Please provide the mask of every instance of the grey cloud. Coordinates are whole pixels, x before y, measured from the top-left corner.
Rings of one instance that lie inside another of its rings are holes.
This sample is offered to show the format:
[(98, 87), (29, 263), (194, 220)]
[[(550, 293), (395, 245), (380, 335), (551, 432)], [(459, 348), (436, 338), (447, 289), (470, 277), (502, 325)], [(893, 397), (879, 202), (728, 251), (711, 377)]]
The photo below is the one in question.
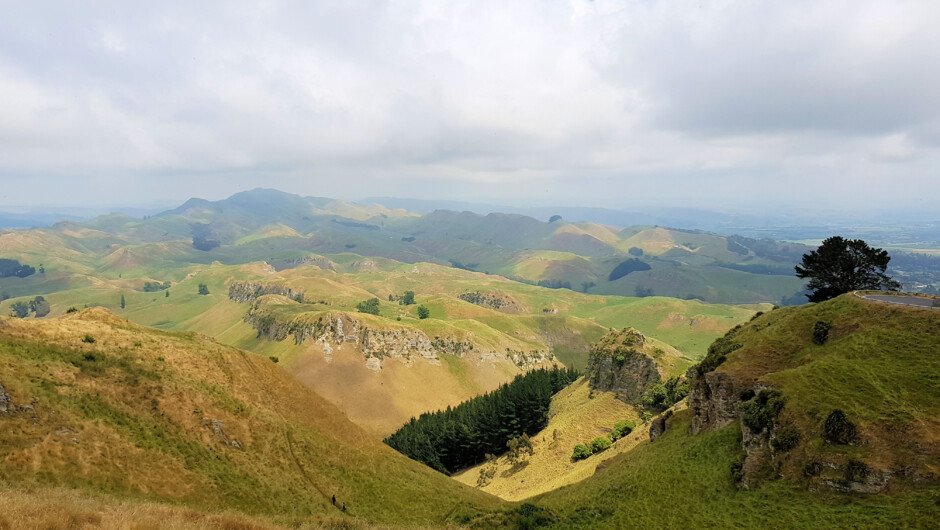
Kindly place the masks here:
[[(215, 198), (262, 184), (300, 193), (346, 197), (385, 195), (471, 199), (505, 198), (607, 204), (639, 200), (673, 203), (800, 200), (800, 184), (835, 191), (858, 182), (891, 182), (900, 188), (939, 194), (936, 171), (940, 157), (940, 69), (939, 6), (926, 2), (705, 2), (701, 3), (585, 1), (456, 2), (391, 0), (365, 2), (103, 3), (83, 4), (30, 2), (11, 5), (0, 22), (0, 185), (3, 202), (94, 200), (106, 191), (118, 202), (143, 194), (182, 199), (194, 194)], [(879, 194), (853, 188), (853, 201), (877, 202)]]

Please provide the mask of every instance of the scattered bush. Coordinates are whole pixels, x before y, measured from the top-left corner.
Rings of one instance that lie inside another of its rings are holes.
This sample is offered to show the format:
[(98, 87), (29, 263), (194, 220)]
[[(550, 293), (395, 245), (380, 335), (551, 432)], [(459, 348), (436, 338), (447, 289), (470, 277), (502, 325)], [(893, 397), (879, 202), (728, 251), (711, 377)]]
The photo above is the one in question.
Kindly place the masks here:
[(777, 429), (771, 442), (772, 447), (777, 451), (786, 452), (790, 451), (798, 445), (802, 437), (801, 433), (798, 429), (788, 426)]
[(616, 423), (612, 431), (608, 435), (608, 437), (612, 443), (630, 434), (636, 426), (635, 422), (626, 420)]
[(161, 282), (151, 282), (149, 281), (144, 283), (143, 292), (156, 292), (164, 290), (169, 289), (171, 285), (169, 281)]
[(96, 361), (96, 356), (92, 353), (85, 353), (83, 356), (83, 360), (88, 362), (92, 362)]
[(36, 296), (33, 300), (29, 302), (29, 310), (35, 313), (35, 318), (41, 318), (48, 315), (51, 311), (51, 307), (48, 301), (47, 301), (41, 296)]
[(67, 314), (74, 313), (78, 311), (77, 307), (71, 306), (66, 311)]
[(863, 462), (854, 458), (848, 460), (844, 474), (844, 480), (851, 482), (860, 482), (866, 479), (869, 474), (869, 467)]
[(534, 448), (528, 435), (524, 433), (521, 435), (510, 438), (507, 442), (508, 453), (507, 454), (509, 461), (514, 465), (526, 460), (528, 456), (534, 455)]
[(495, 477), (497, 470), (496, 457), (491, 454), (486, 454), (485, 459), (485, 463), (479, 470), (479, 474), (477, 480), (477, 487), (482, 488), (489, 484), (490, 480)]
[(539, 280), (537, 283), (538, 286), (553, 289), (571, 289), (570, 281), (566, 281), (555, 279), (549, 280)]
[(430, 312), (428, 308), (422, 305), (417, 307), (417, 312), (419, 319), (425, 319), (429, 317), (430, 316)]
[(818, 321), (814, 324), (812, 340), (814, 344), (818, 345), (822, 345), (827, 342), (829, 333), (831, 326), (828, 322)]
[(822, 473), (823, 466), (820, 462), (816, 461), (809, 461), (804, 465), (803, 470), (803, 475), (806, 477), (813, 477), (817, 476)]
[(378, 315), (379, 313), (380, 302), (378, 298), (372, 298), (372, 299), (361, 302), (357, 304), (357, 311), (363, 313), (375, 315)]
[(96, 342), (96, 339), (92, 336), (90, 334), (86, 334), (82, 339), (82, 342), (91, 344)]
[(11, 312), (11, 316), (17, 318), (24, 318), (28, 316), (29, 312), (29, 305), (24, 301), (18, 301), (13, 303), (10, 307)]
[(198, 294), (201, 295), (206, 295), (210, 294), (210, 293), (206, 284), (199, 284), (198, 287)]
[(574, 461), (585, 459), (589, 457), (593, 454), (591, 447), (585, 444), (579, 444), (574, 447), (572, 456), (572, 460), (576, 460)]
[(849, 445), (853, 443), (857, 440), (857, 428), (847, 417), (842, 410), (834, 409), (827, 417), (824, 423), (824, 432), (823, 437), (826, 442), (836, 445)]
[(740, 482), (744, 477), (744, 465), (746, 458), (746, 453), (742, 452), (735, 460), (731, 462), (730, 466), (730, 470), (733, 481), (736, 483)]
[(658, 383), (650, 388), (638, 399), (637, 403), (644, 407), (656, 410), (663, 410), (670, 407), (685, 398), (689, 392), (689, 383), (686, 379), (680, 383), (679, 377), (674, 377), (666, 381)]
[(611, 440), (606, 437), (598, 437), (591, 441), (591, 449), (593, 454), (601, 452), (609, 448), (612, 444)]
[(509, 524), (512, 528), (516, 528), (522, 530), (526, 530), (546, 527), (551, 525), (555, 521), (551, 512), (544, 508), (531, 503), (524, 503), (515, 510), (515, 517), (510, 519)]
[(741, 409), (743, 413), (742, 419), (744, 424), (752, 431), (756, 433), (760, 433), (765, 429), (770, 429), (784, 407), (787, 399), (779, 391), (773, 390), (765, 390), (761, 392), (752, 400), (743, 404)]
[(279, 358), (276, 356), (268, 356), (269, 360), (275, 363), (277, 363), (279, 362)]
[(402, 305), (411, 305), (415, 303), (415, 295), (414, 291), (405, 291), (399, 303)]
[(703, 361), (694, 367), (690, 372), (695, 378), (703, 376), (704, 374), (712, 371), (724, 362), (727, 356), (743, 346), (733, 340), (734, 335), (740, 328), (740, 326), (735, 326), (722, 337), (715, 340), (709, 347), (706, 356)]

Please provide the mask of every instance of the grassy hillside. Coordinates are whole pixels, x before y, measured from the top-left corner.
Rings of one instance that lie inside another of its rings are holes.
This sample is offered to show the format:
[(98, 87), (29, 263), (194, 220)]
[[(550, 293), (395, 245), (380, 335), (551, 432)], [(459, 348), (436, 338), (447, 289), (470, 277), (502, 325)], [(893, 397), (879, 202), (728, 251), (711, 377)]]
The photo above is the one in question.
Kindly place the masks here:
[(878, 528), (900, 527), (917, 528), (932, 528), (940, 514), (940, 495), (935, 488), (887, 495), (864, 496), (809, 491), (803, 486), (783, 481), (770, 482), (753, 491), (738, 491), (730, 477), (730, 470), (738, 457), (740, 432), (737, 426), (693, 436), (688, 434), (689, 421), (679, 415), (665, 434), (654, 443), (644, 442), (633, 450), (610, 461), (592, 477), (582, 482), (535, 498), (531, 501), (547, 512), (551, 528), (621, 528), (637, 526), (647, 528)]
[[(824, 303), (776, 310), (759, 317), (731, 333), (721, 349), (727, 359), (717, 364), (717, 355), (707, 360), (715, 370), (706, 370), (712, 393), (703, 399), (713, 404), (732, 403), (738, 419), (722, 424), (713, 415), (700, 434), (705, 407), (681, 410), (668, 418), (666, 432), (651, 443), (645, 438), (636, 447), (613, 458), (587, 480), (532, 498), (535, 507), (477, 519), (482, 526), (525, 519), (556, 528), (691, 527), (866, 527), (933, 527), (940, 513), (940, 454), (938, 414), (940, 409), (940, 322), (935, 311), (881, 304), (846, 295)], [(748, 468), (761, 436), (749, 426), (760, 417), (779, 441), (785, 429), (798, 431), (795, 444), (770, 444), (777, 449), (763, 455), (763, 464)], [(857, 437), (847, 443), (825, 441), (826, 417), (839, 408), (857, 428)], [(781, 393), (783, 410), (753, 416), (761, 399), (753, 391)], [(832, 326), (823, 345), (813, 343), (813, 331), (820, 320)], [(753, 472), (755, 478), (742, 491), (740, 475)], [(855, 491), (880, 491), (872, 495)]]
[(5, 426), (0, 435), (0, 485), (24, 492), (56, 486), (137, 501), (168, 503), (206, 511), (232, 510), (286, 524), (342, 515), (330, 503), (331, 494), (347, 504), (351, 516), (369, 521), (400, 523), (440, 522), (457, 506), (495, 507), (496, 501), (405, 458), (370, 437), (333, 406), (297, 382), (274, 363), (193, 333), (169, 333), (138, 326), (101, 309), (88, 309), (65, 317), (40, 321), (0, 318), (0, 383), (13, 404), (0, 413)]
[[(380, 437), (388, 434), (414, 415), (456, 404), (500, 385), (524, 369), (507, 355), (546, 353), (568, 366), (585, 368), (589, 343), (598, 340), (609, 327), (633, 327), (670, 345), (692, 360), (700, 359), (709, 343), (732, 326), (746, 320), (759, 306), (726, 306), (658, 297), (630, 298), (580, 294), (566, 289), (546, 289), (495, 276), (427, 263), (408, 264), (381, 258), (365, 258), (354, 254), (304, 255), (307, 264), (278, 271), (263, 261), (238, 265), (169, 263), (174, 247), (156, 243), (111, 250), (108, 268), (97, 258), (83, 254), (82, 259), (96, 266), (75, 265), (70, 273), (47, 268), (45, 275), (0, 279), (0, 291), (10, 290), (14, 297), (0, 303), (0, 314), (8, 314), (11, 304), (42, 294), (51, 304), (52, 316), (64, 314), (70, 307), (102, 306), (133, 322), (168, 330), (197, 331), (236, 347), (279, 359), (283, 367), (340, 408), (358, 424)], [(348, 343), (327, 356), (319, 343), (296, 344), (293, 336), (279, 342), (260, 337), (257, 330), (243, 320), (252, 304), (228, 300), (229, 285), (238, 280), (283, 284), (304, 293), (307, 304), (291, 302), (270, 304), (270, 315), (287, 322), (343, 312), (375, 329), (419, 330), (431, 339), (472, 343), (473, 351), (459, 355), (439, 354), (437, 362), (382, 359), (379, 372), (367, 368), (364, 355)], [(510, 310), (472, 303), (459, 297), (477, 292), (512, 304)], [(373, 296), (382, 300), (378, 318), (356, 313), (356, 304)], [(416, 291), (417, 304), (403, 307), (387, 297), (401, 296), (407, 290)], [(147, 281), (171, 283), (167, 291), (143, 292)], [(432, 316), (422, 321), (416, 317), (416, 305), (429, 307)], [(209, 295), (198, 295), (199, 284), (208, 286)]]
[[(45, 264), (50, 271), (105, 270), (117, 273), (140, 266), (155, 270), (216, 261), (228, 264), (299, 257), (309, 253), (326, 254), (353, 252), (361, 256), (379, 256), (407, 263), (430, 262), (506, 276), (533, 283), (549, 282), (595, 293), (631, 296), (637, 294), (699, 299), (721, 303), (778, 303), (802, 289), (802, 282), (793, 276), (793, 266), (807, 246), (658, 227), (615, 228), (593, 223), (542, 222), (527, 216), (500, 214), (479, 215), (468, 212), (436, 211), (423, 216), (375, 205), (366, 206), (320, 198), (302, 197), (272, 190), (242, 192), (222, 201), (189, 200), (178, 208), (142, 220), (120, 215), (103, 216), (86, 223), (63, 222), (46, 229), (0, 232), (0, 256)], [(649, 269), (615, 277), (611, 275), (622, 262), (636, 258)]]
[[(505, 455), (496, 460), (496, 473), (481, 490), (508, 500), (521, 500), (578, 482), (593, 475), (598, 465), (632, 448), (646, 437), (641, 425), (639, 430), (613, 444), (611, 448), (587, 459), (573, 462), (571, 458), (573, 446), (588, 442), (599, 436), (606, 436), (617, 422), (630, 419), (640, 425), (639, 416), (633, 407), (616, 398), (612, 392), (599, 392), (590, 397), (591, 391), (583, 377), (553, 397), (548, 426), (532, 438), (534, 453), (522, 464), (512, 464)], [(453, 475), (454, 479), (470, 486), (477, 486), (481, 468), (489, 464), (482, 464)]]
[[(778, 421), (798, 429), (803, 435), (801, 443), (782, 464), (781, 473), (794, 478), (802, 473), (801, 463), (818, 460), (825, 469), (814, 481), (836, 480), (849, 459), (864, 462), (872, 475), (883, 474), (892, 482), (903, 476), (940, 477), (940, 358), (940, 316), (936, 310), (905, 307), (865, 300), (849, 294), (826, 302), (801, 308), (787, 308), (763, 315), (733, 334), (733, 340), (743, 345), (714, 370), (726, 375), (733, 381), (753, 381), (779, 390), (788, 401)], [(822, 440), (822, 425), (829, 414), (836, 409), (843, 411), (858, 429), (858, 442), (850, 445), (830, 445)], [(812, 342), (817, 321), (831, 326), (824, 345)]]

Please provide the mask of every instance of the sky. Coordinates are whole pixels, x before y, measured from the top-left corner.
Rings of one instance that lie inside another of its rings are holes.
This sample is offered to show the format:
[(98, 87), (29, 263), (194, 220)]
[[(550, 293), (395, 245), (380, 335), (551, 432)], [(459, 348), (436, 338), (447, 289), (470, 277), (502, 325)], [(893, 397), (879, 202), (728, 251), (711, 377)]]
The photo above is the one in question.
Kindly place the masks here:
[(477, 201), (505, 204), (601, 206), (611, 208), (678, 206), (733, 210), (774, 208), (897, 209), (936, 211), (940, 177), (940, 2), (932, 1), (536, 1), (438, 0), (319, 2), (21, 2), (0, 0), (0, 206), (27, 207), (171, 204), (193, 196), (217, 200), (246, 189), (268, 186), (297, 194), (352, 199), (381, 196)]

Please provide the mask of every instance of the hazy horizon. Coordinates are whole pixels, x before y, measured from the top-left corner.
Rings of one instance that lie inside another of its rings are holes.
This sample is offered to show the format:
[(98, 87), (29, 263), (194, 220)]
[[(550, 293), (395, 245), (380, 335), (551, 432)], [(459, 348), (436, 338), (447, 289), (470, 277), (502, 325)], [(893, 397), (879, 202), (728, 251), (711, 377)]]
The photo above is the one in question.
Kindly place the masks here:
[(381, 196), (525, 206), (599, 207), (623, 210), (656, 207), (680, 207), (719, 211), (931, 211), (940, 192), (940, 104), (933, 95), (940, 89), (940, 48), (940, 4), (864, 2), (706, 2), (694, 6), (663, 2), (572, 1), (443, 3), (439, 2), (177, 4), (133, 5), (106, 2), (91, 6), (38, 2), (8, 6), (0, 27), (0, 204), (18, 208), (171, 206), (194, 196), (215, 201), (254, 187), (349, 200)]

